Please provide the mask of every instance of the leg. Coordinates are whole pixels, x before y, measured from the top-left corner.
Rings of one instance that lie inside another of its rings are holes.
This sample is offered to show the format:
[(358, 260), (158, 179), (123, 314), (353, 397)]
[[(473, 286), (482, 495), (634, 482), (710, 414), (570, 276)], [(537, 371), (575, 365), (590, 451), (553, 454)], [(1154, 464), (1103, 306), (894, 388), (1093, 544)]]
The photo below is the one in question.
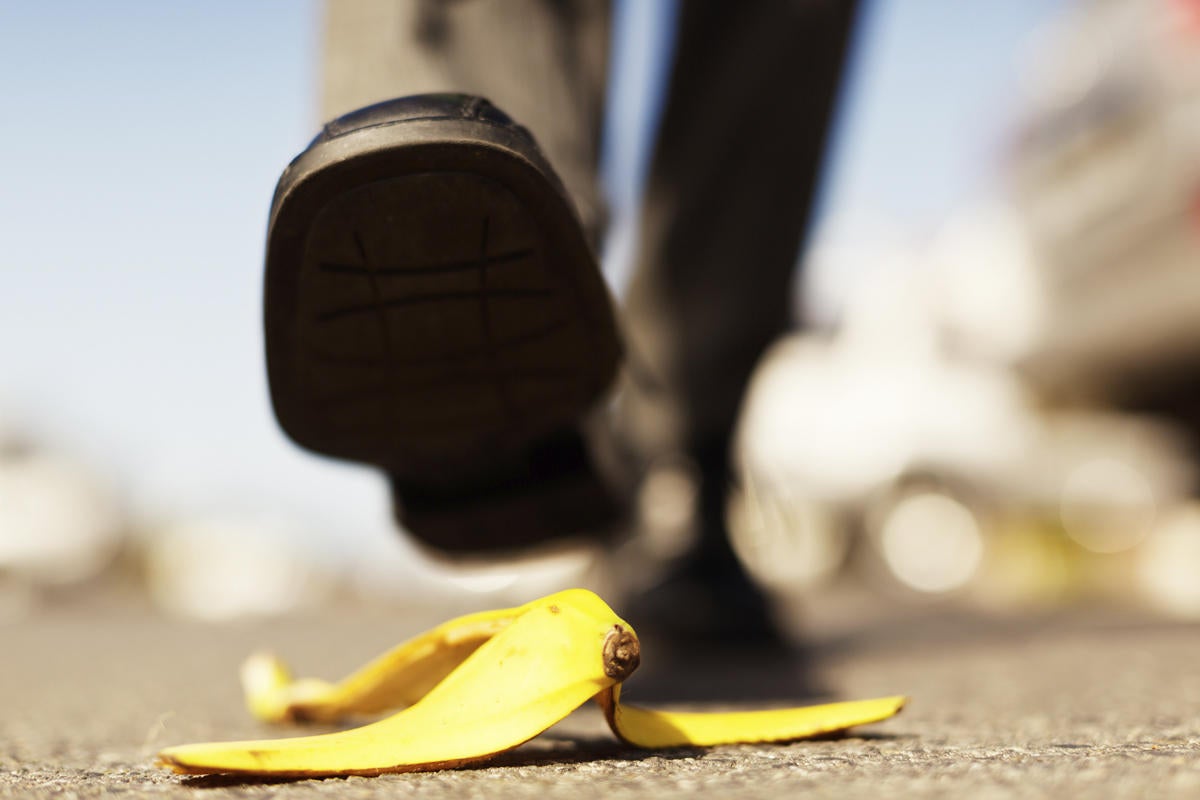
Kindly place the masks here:
[(789, 326), (791, 280), (813, 198), (856, 4), (842, 0), (809, 0), (805, 2), (690, 0), (684, 3), (674, 72), (649, 180), (636, 270), (623, 315), (631, 360), (630, 435), (647, 452), (696, 449), (728, 438), (746, 381), (764, 348)]
[[(332, 122), (282, 176), (272, 214), (266, 285), (268, 364), (276, 413), (291, 438), (317, 452), (379, 465), (392, 477), (401, 520), (418, 539), (443, 551), (478, 552), (527, 545), (597, 527), (616, 511), (592, 472), (575, 424), (609, 384), (619, 351), (606, 290), (572, 204), (600, 224), (594, 178), (608, 11), (600, 0), (436, 3), (417, 0), (404, 3), (346, 2), (329, 5), (326, 106), (328, 113), (412, 92), (427, 92), (354, 110)], [(485, 92), (524, 112), (540, 143), (487, 102), (460, 91)], [(558, 163), (574, 202), (543, 154)]]
[[(728, 545), (723, 522), (730, 438), (746, 382), (761, 353), (789, 324), (791, 278), (809, 216), (856, 6), (845, 0), (806, 0), (802, 2), (690, 0), (682, 4), (676, 61), (648, 185), (640, 247), (624, 315), (628, 374), (619, 418), (621, 438), (645, 461), (683, 453), (697, 464), (700, 482), (700, 544), (667, 585), (658, 615), (676, 620), (717, 619), (714, 632), (750, 632), (757, 602)], [(715, 606), (698, 613), (698, 603)]]

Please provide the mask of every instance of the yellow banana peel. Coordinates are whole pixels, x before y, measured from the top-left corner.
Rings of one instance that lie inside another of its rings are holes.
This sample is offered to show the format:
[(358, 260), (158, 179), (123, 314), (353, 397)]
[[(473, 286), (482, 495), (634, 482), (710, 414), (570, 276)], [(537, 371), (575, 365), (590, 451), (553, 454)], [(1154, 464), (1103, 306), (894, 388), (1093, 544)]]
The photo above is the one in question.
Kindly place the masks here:
[(390, 772), (434, 770), (478, 762), (522, 744), (558, 722), (589, 699), (595, 697), (615, 735), (627, 743), (647, 749), (793, 740), (831, 733), (889, 718), (904, 706), (904, 696), (790, 709), (723, 713), (684, 713), (644, 709), (619, 702), (621, 684), (640, 664), (640, 644), (633, 629), (592, 592), (573, 588), (515, 608), (471, 614), (449, 621), (394, 648), (337, 684), (313, 679), (293, 680), (285, 665), (271, 655), (253, 655), (242, 668), (242, 679), (248, 709), (259, 719), (270, 722), (339, 720), (348, 716), (404, 709), (373, 724), (334, 733), (281, 739), (185, 745), (165, 749), (159, 753), (159, 764), (183, 774), (227, 773), (262, 776), (375, 775)]

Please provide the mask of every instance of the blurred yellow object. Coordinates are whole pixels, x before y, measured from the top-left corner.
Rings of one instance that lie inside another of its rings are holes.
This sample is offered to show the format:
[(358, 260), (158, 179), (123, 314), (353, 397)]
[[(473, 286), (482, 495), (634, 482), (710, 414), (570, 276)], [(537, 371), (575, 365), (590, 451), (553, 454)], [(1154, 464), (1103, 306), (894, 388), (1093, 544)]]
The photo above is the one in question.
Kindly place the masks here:
[(289, 776), (362, 775), (447, 768), (480, 761), (532, 739), (594, 696), (617, 737), (633, 745), (655, 748), (792, 740), (839, 731), (891, 717), (905, 705), (902, 697), (760, 712), (682, 713), (647, 710), (620, 704), (619, 686), (640, 663), (640, 644), (634, 631), (592, 592), (573, 588), (515, 608), (463, 616), (410, 640), (336, 684), (312, 680), (293, 681), (284, 665), (269, 656), (254, 656), (242, 673), (248, 708), (267, 721), (310, 719), (325, 720), (408, 705), (395, 715), (364, 727), (328, 734), (277, 740), (200, 744), (168, 748), (159, 754), (160, 764), (184, 774), (224, 773)]
[(1060, 604), (1078, 595), (1080, 586), (1079, 546), (1062, 531), (1061, 526), (1045, 518), (1033, 516), (1004, 519), (998, 522), (989, 542), (989, 550), (975, 592), (985, 605), (1004, 608), (1044, 608)]

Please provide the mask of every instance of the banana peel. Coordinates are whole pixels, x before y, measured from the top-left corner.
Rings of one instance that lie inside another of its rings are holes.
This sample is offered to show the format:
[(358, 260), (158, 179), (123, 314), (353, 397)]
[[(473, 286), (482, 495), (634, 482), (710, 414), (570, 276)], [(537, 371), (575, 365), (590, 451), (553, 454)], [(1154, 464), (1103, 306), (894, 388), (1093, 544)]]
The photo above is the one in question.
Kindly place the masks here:
[(302, 777), (364, 775), (450, 768), (483, 761), (532, 739), (590, 699), (596, 699), (615, 735), (628, 744), (651, 749), (794, 740), (823, 735), (887, 719), (901, 710), (907, 698), (898, 696), (789, 709), (723, 713), (682, 713), (640, 708), (620, 702), (621, 685), (640, 663), (640, 644), (633, 629), (592, 592), (572, 588), (515, 608), (465, 615), (403, 643), (336, 684), (314, 679), (294, 680), (284, 664), (271, 655), (253, 655), (242, 668), (246, 705), (254, 716), (266, 722), (331, 722), (355, 715), (403, 709), (372, 724), (333, 733), (292, 738), (176, 746), (159, 752), (158, 764), (179, 773)]

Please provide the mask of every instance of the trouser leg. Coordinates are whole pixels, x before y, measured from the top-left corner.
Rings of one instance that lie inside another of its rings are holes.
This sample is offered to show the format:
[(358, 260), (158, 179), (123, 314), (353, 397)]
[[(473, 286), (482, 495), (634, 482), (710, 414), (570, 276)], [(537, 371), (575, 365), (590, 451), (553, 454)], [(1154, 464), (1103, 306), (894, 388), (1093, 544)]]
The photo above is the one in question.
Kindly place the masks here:
[(596, 237), (604, 218), (596, 176), (607, 71), (610, 19), (609, 0), (328, 0), (326, 14), (321, 112), (324, 120), (384, 99), (427, 92), (452, 92), (482, 95), (530, 129), (572, 196), (587, 230)]
[(699, 484), (697, 542), (656, 587), (641, 598), (640, 618), (657, 623), (674, 636), (772, 641), (773, 627), (765, 601), (749, 581), (732, 553), (724, 523), (731, 434), (749, 376), (764, 349), (790, 325), (792, 276), (811, 209), (856, 5), (844, 0), (741, 0), (689, 0), (683, 2), (675, 63), (648, 182), (640, 242), (624, 315), (628, 376), (618, 411), (619, 440), (644, 462), (683, 456), (694, 465)]
[(623, 402), (625, 435), (645, 455), (725, 446), (749, 376), (762, 351), (789, 325), (792, 275), (810, 212), (856, 6), (848, 0), (741, 0), (688, 0), (682, 4), (675, 63), (649, 178), (635, 271), (624, 310), (630, 378)]

